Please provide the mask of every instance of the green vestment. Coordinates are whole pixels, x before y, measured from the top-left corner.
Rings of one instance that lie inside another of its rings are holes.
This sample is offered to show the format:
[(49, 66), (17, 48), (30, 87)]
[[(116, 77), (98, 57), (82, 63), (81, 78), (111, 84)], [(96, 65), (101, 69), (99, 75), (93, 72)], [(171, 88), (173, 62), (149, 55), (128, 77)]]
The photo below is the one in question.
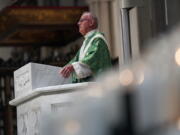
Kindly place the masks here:
[(86, 51), (84, 57), (80, 59), (80, 49), (74, 58), (68, 63), (71, 64), (74, 62), (80, 62), (84, 64), (88, 65), (92, 72), (92, 75), (86, 78), (84, 78), (78, 79), (75, 73), (73, 73), (72, 77), (72, 81), (73, 83), (84, 82), (89, 81), (90, 78), (93, 78), (99, 74), (103, 72), (110, 67), (111, 67), (111, 60), (109, 52), (106, 41), (105, 40), (102, 33), (96, 31), (83, 42), (85, 42), (85, 46), (84, 51), (86, 48)]

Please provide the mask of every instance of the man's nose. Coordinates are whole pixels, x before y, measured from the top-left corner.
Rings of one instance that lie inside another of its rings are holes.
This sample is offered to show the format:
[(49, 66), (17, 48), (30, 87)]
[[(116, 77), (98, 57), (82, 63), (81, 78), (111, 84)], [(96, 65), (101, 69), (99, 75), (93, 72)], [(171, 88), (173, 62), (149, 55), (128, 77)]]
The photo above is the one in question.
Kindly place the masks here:
[(77, 25), (79, 26), (80, 25), (80, 21), (78, 21)]

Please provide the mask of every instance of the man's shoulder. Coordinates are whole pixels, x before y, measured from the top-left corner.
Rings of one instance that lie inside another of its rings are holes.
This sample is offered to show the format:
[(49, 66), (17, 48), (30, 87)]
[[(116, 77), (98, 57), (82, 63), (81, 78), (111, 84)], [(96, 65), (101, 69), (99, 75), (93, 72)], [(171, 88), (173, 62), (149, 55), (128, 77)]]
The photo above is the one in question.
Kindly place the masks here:
[(95, 32), (94, 36), (103, 36), (104, 38), (104, 33), (98, 31), (96, 32)]
[(97, 35), (99, 36), (95, 36), (92, 41), (91, 44), (95, 46), (100, 46), (98, 45), (103, 46), (101, 45), (105, 46), (103, 45), (107, 46), (107, 42), (103, 35)]
[(106, 42), (106, 37), (105, 39), (104, 33), (100, 32), (97, 32), (93, 35), (92, 40), (93, 38), (93, 42), (99, 41), (103, 41)]
[(105, 37), (103, 33), (98, 31), (96, 32), (95, 32), (91, 38), (93, 41), (95, 40), (99, 40), (97, 39), (101, 40), (105, 40)]

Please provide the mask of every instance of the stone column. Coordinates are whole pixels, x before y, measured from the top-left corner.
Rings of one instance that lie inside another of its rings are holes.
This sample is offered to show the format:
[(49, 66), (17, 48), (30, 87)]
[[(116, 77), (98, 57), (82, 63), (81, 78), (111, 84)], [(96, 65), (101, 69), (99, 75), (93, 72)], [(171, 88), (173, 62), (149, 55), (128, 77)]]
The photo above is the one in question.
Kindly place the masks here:
[(150, 0), (146, 0), (145, 2), (144, 0), (143, 6), (136, 8), (135, 8), (130, 12), (131, 24), (131, 33), (132, 37), (131, 41), (132, 45), (133, 45), (132, 50), (134, 54), (132, 55), (133, 57), (133, 59), (139, 58), (141, 53), (144, 49), (145, 45), (149, 39), (153, 37), (153, 17), (151, 9), (152, 7), (152, 1)]
[[(140, 52), (139, 46), (140, 44), (140, 39), (139, 26), (139, 22), (138, 17), (139, 19), (138, 13), (139, 9), (136, 7), (134, 8), (130, 11), (130, 16), (129, 18), (130, 22), (130, 26), (131, 32), (130, 33), (131, 41), (130, 39), (131, 43), (131, 49), (132, 51), (131, 50), (132, 59), (136, 59), (139, 58)], [(132, 22), (134, 23), (131, 23)]]
[[(151, 24), (152, 19), (151, 16), (152, 16), (151, 13), (150, 8), (151, 10), (152, 5), (150, 5), (151, 0), (141, 1), (143, 0), (119, 0), (120, 2), (120, 9), (128, 11), (128, 21), (129, 41), (130, 45), (131, 59), (135, 59), (139, 58), (141, 53), (140, 52), (143, 45), (143, 44), (147, 42), (147, 40), (151, 38), (152, 37)], [(123, 43), (124, 48), (126, 44), (127, 43)], [(121, 25), (122, 28), (125, 28), (123, 27), (125, 26)], [(126, 22), (122, 22), (124, 23), (126, 24)], [(123, 53), (125, 53), (124, 50)], [(120, 20), (122, 21), (122, 19)], [(123, 35), (122, 37), (124, 37)]]

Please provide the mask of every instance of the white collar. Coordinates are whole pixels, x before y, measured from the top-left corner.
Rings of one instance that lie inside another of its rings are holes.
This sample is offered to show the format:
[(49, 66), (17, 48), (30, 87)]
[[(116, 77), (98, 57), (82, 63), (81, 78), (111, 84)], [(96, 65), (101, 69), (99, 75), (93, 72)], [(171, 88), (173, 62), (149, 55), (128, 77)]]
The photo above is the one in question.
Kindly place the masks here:
[(84, 36), (85, 38), (86, 39), (92, 35), (96, 32), (97, 32), (97, 29), (95, 29), (90, 31)]

